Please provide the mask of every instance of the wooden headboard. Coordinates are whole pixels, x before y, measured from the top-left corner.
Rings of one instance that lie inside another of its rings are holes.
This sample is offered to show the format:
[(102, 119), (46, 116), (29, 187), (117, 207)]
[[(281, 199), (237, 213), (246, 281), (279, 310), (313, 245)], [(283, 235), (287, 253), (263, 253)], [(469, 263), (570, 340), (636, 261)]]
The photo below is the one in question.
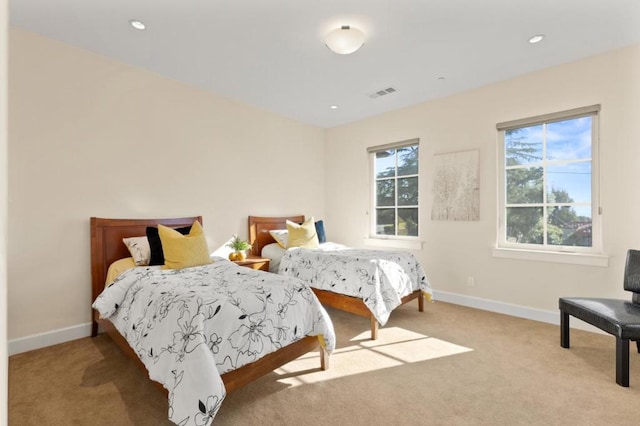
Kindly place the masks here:
[(298, 216), (278, 217), (268, 217), (248, 216), (248, 227), (249, 243), (252, 245), (251, 254), (257, 256), (261, 255), (262, 248), (268, 244), (274, 243), (275, 241), (269, 232), (269, 230), (278, 229), (286, 229), (286, 221), (289, 220), (296, 223), (303, 223), (305, 219), (304, 215), (296, 215)]
[(202, 216), (191, 217), (162, 219), (111, 219), (90, 217), (91, 241), (92, 299), (92, 303), (104, 289), (107, 271), (110, 264), (121, 258), (130, 257), (130, 253), (121, 239), (127, 237), (146, 236), (146, 227), (161, 224), (173, 228), (189, 226), (197, 219), (202, 225)]

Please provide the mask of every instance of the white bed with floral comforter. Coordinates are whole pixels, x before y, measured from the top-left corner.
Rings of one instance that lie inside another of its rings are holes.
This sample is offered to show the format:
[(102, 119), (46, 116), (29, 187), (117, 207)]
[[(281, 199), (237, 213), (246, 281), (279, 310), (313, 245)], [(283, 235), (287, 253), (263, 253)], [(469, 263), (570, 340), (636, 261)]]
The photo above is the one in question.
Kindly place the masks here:
[(288, 248), (280, 260), (278, 274), (300, 278), (312, 287), (362, 299), (378, 322), (384, 326), (393, 310), (400, 305), (402, 298), (417, 290), (421, 290), (429, 301), (432, 297), (432, 289), (423, 269), (413, 254), (409, 252), (350, 248), (340, 244), (328, 242), (315, 249), (299, 248)]
[(208, 265), (178, 270), (162, 270), (157, 267), (137, 267), (122, 274), (94, 302), (93, 307), (112, 322), (129, 343), (149, 371), (150, 378), (162, 384), (169, 392), (169, 420), (180, 425), (210, 425), (226, 394), (220, 375), (243, 366), (306, 336), (321, 335), (326, 348), (330, 353), (335, 347), (335, 336), (331, 321), (311, 290), (303, 281), (238, 266), (228, 261), (219, 261)]

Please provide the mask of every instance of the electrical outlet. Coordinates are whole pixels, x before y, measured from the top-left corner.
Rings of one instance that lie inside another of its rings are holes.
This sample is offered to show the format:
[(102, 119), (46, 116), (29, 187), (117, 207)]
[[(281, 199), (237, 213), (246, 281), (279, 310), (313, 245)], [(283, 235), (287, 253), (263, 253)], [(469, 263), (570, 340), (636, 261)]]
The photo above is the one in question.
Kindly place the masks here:
[(467, 279), (467, 285), (471, 287), (473, 287), (475, 284), (475, 280), (473, 276), (468, 276)]

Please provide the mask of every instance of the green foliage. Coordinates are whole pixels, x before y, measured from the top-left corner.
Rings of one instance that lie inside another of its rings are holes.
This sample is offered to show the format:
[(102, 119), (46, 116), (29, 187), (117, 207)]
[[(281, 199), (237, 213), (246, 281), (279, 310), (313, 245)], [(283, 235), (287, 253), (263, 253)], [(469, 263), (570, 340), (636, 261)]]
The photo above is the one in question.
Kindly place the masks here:
[(547, 243), (550, 245), (568, 245), (564, 242), (563, 235), (564, 233), (562, 228), (551, 223), (547, 224)]
[(244, 251), (250, 249), (252, 247), (247, 241), (240, 239), (238, 235), (233, 235), (233, 239), (225, 246), (232, 248), (235, 251)]
[[(591, 235), (590, 218), (578, 216), (574, 208), (568, 205), (550, 206), (547, 212), (547, 244), (552, 245), (577, 246), (591, 246)], [(530, 167), (517, 168), (507, 170), (506, 181), (507, 204), (538, 204), (543, 203), (544, 192), (543, 183), (543, 168), (537, 165)], [(528, 244), (543, 244), (544, 222), (542, 207), (531, 207), (507, 207), (507, 240), (514, 242)], [(530, 142), (523, 136), (518, 135), (520, 128), (506, 133), (507, 154), (507, 166), (522, 165), (535, 163), (541, 160), (538, 155), (539, 150), (536, 142)], [(574, 201), (566, 190), (561, 188), (552, 188), (547, 194), (547, 204), (554, 204), (573, 203)]]
[(510, 166), (528, 164), (538, 162), (541, 160), (540, 154), (540, 143), (536, 141), (532, 141), (528, 140), (522, 129), (513, 129), (505, 132), (506, 150), (506, 165)]
[[(418, 174), (419, 166), (419, 146), (415, 145), (381, 152), (376, 154), (376, 159), (383, 159), (397, 156), (397, 176), (395, 165), (376, 172), (377, 181), (376, 186), (376, 207), (407, 206), (414, 206), (418, 204), (419, 193), (418, 189), (419, 183), (417, 177), (403, 177)], [(396, 218), (394, 209), (378, 209), (377, 218), (377, 233), (384, 235), (403, 235), (418, 236), (418, 230), (417, 217), (402, 217)]]
[[(418, 174), (419, 146), (409, 146), (407, 147), (399, 148), (396, 150), (392, 149), (392, 150), (380, 152), (376, 154), (376, 158), (384, 158), (397, 155), (399, 156), (397, 169), (398, 171), (398, 176), (401, 176)], [(378, 171), (377, 178), (391, 177), (395, 177), (395, 167), (388, 167), (385, 171)]]
[(507, 202), (510, 204), (518, 204), (541, 203), (543, 200), (543, 169), (540, 167), (534, 167), (530, 168), (524, 168), (507, 170)]
[(542, 208), (536, 207), (513, 207), (507, 209), (507, 236), (509, 241), (526, 244), (543, 244), (543, 238)]
[(418, 236), (418, 224), (414, 217), (408, 217), (406, 218), (401, 218), (400, 220), (398, 233), (399, 235)]

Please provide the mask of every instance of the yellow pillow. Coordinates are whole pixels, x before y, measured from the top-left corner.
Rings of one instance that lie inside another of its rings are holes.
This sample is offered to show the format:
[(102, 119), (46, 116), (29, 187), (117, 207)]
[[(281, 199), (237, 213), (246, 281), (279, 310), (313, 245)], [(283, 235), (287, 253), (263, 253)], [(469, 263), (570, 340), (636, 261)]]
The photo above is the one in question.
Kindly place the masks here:
[(137, 266), (133, 258), (134, 257), (127, 257), (115, 261), (109, 266), (105, 283), (105, 287), (112, 283), (117, 277), (126, 271)]
[(207, 264), (211, 263), (208, 247), (202, 227), (198, 221), (195, 221), (188, 235), (183, 235), (171, 228), (159, 224), (158, 229), (164, 255), (165, 263), (162, 269), (179, 269)]
[(287, 248), (295, 247), (312, 248), (319, 248), (319, 241), (315, 226), (314, 218), (312, 216), (301, 225), (295, 223), (287, 220), (286, 224), (288, 233), (288, 239)]

